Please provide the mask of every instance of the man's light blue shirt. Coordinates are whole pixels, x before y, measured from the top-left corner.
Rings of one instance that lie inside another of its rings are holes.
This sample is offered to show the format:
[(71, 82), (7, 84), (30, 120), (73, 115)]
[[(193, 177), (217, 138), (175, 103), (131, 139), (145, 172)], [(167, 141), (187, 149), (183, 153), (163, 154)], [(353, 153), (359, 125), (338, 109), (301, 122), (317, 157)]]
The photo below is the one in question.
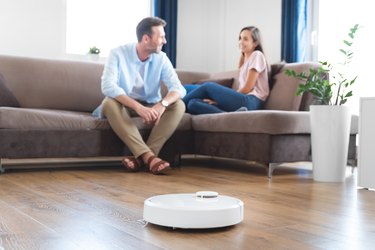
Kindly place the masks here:
[[(138, 57), (136, 49), (136, 43), (121, 46), (112, 50), (111, 50), (105, 66), (101, 80), (101, 87), (103, 95), (113, 98), (122, 95), (129, 95), (131, 92), (135, 84), (139, 69), (142, 63)], [(139, 101), (143, 101), (149, 103), (158, 103), (161, 99), (161, 81), (164, 83), (168, 90), (168, 92), (175, 91), (179, 93), (181, 98), (186, 95), (186, 90), (182, 85), (169, 59), (164, 52), (151, 54), (145, 62), (144, 75), (144, 96), (138, 98)], [(103, 118), (101, 104), (93, 113), (94, 116)]]

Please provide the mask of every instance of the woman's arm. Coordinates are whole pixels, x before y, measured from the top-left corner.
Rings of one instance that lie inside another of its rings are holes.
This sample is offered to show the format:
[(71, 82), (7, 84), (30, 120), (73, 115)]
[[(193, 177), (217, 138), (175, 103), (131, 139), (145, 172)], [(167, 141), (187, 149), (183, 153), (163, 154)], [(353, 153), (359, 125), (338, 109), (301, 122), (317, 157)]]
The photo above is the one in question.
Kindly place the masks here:
[(259, 74), (254, 68), (250, 69), (247, 75), (246, 83), (244, 87), (240, 89), (237, 90), (237, 92), (245, 94), (249, 94), (247, 93), (251, 92), (255, 85), (257, 79), (259, 75)]

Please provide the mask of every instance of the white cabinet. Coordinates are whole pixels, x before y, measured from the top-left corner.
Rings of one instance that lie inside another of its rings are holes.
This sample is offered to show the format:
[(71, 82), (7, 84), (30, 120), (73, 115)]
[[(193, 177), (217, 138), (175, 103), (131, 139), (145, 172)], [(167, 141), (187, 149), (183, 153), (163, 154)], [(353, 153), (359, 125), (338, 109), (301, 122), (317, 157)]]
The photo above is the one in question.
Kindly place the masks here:
[(359, 127), (359, 133), (358, 166), (358, 186), (365, 188), (375, 188), (375, 97), (362, 97), (360, 100)]

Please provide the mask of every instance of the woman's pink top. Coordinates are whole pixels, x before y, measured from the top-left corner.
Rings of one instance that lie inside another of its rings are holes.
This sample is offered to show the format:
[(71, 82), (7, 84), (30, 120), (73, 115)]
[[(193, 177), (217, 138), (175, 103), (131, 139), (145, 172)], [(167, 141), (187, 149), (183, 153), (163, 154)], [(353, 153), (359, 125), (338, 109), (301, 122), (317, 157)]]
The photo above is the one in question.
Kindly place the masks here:
[(244, 63), (240, 68), (239, 77), (239, 90), (246, 85), (247, 75), (251, 69), (255, 69), (259, 74), (253, 89), (247, 94), (251, 94), (264, 101), (266, 100), (269, 94), (268, 70), (268, 65), (265, 58), (264, 54), (260, 51), (255, 50), (250, 56)]

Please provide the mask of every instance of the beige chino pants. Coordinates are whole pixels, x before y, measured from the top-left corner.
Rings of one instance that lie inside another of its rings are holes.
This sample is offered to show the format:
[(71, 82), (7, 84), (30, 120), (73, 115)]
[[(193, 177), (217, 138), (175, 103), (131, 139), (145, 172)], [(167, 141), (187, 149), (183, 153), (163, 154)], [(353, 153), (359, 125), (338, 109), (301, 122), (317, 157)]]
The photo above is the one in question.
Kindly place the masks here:
[(120, 103), (114, 99), (107, 97), (102, 101), (103, 113), (108, 120), (111, 127), (117, 135), (129, 148), (133, 155), (137, 158), (143, 154), (150, 151), (157, 155), (158, 155), (163, 146), (176, 129), (185, 111), (185, 106), (182, 100), (179, 100), (167, 107), (158, 124), (153, 127), (146, 143), (144, 141), (139, 131), (131, 117), (131, 113), (135, 113), (134, 111), (125, 107)]

